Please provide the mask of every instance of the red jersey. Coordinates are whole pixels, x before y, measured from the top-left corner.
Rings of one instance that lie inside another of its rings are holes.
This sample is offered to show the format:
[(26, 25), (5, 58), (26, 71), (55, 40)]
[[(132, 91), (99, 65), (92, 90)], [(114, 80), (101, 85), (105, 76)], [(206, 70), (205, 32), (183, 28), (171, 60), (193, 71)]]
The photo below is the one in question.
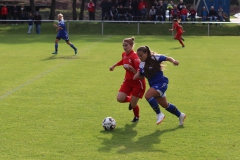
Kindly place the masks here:
[(1, 15), (8, 15), (8, 11), (7, 7), (2, 7), (1, 11)]
[(88, 11), (90, 12), (94, 12), (94, 8), (95, 6), (93, 2), (87, 4), (88, 6)]
[(182, 27), (180, 26), (178, 22), (175, 22), (173, 27), (177, 32), (178, 33), (183, 33)]
[[(122, 60), (120, 60), (117, 64), (118, 66), (123, 65), (130, 65), (137, 71), (139, 68), (140, 60), (136, 53), (133, 50), (128, 54), (125, 52), (122, 53)], [(125, 77), (126, 80), (133, 80), (134, 73), (133, 72), (126, 69), (124, 70), (126, 70)]]

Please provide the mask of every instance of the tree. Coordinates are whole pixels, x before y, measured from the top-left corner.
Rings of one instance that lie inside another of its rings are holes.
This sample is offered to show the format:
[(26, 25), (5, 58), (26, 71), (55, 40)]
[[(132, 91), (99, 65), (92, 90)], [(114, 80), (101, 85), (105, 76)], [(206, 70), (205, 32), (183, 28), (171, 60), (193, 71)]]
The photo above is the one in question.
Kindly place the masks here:
[(51, 0), (50, 14), (49, 17), (50, 20), (54, 20), (55, 18), (55, 14), (56, 4), (56, 0)]
[(34, 0), (29, 0), (30, 4), (31, 11), (34, 16), (35, 14), (35, 7)]
[(72, 5), (72, 12), (73, 20), (77, 20), (77, 16), (76, 5), (76, 0), (73, 0)]
[(79, 20), (83, 20), (84, 14), (84, 12), (85, 0), (82, 0), (80, 11), (79, 18)]

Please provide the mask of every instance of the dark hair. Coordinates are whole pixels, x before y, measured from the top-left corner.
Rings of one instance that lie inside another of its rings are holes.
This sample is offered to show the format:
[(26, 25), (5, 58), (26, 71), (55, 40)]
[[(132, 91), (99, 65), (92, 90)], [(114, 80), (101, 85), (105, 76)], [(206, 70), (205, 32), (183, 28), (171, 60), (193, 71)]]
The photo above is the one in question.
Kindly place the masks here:
[(147, 53), (148, 56), (147, 57), (146, 62), (145, 60), (144, 73), (146, 78), (150, 78), (156, 74), (160, 69), (161, 71), (161, 65), (157, 60), (155, 56), (153, 56), (154, 54), (154, 52), (150, 51), (149, 47), (147, 46), (142, 46), (138, 48), (137, 51), (138, 53), (138, 51), (142, 51), (143, 53)]

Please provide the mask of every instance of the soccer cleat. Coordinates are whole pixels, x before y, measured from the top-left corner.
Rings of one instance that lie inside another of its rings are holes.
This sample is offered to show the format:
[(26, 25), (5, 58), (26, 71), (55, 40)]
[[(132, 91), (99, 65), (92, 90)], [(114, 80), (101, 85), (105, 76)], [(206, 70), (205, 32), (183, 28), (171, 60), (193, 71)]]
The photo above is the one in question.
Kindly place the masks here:
[(183, 125), (184, 123), (184, 119), (186, 118), (186, 114), (182, 113), (181, 113), (179, 117), (179, 125)]
[(182, 48), (186, 47), (184, 46), (186, 45), (182, 45)]
[(164, 120), (165, 116), (163, 113), (159, 113), (158, 115), (157, 113), (157, 122), (156, 122), (158, 126), (163, 120)]
[(184, 38), (180, 37), (182, 38), (180, 39), (184, 41)]
[(134, 117), (131, 122), (138, 122), (139, 120), (139, 118), (138, 117)]
[(75, 53), (76, 56), (77, 52), (77, 49), (78, 48), (74, 49)]
[(128, 109), (131, 110), (132, 110), (131, 104), (130, 102)]
[(51, 53), (54, 54), (58, 54), (58, 52), (54, 51), (56, 52)]

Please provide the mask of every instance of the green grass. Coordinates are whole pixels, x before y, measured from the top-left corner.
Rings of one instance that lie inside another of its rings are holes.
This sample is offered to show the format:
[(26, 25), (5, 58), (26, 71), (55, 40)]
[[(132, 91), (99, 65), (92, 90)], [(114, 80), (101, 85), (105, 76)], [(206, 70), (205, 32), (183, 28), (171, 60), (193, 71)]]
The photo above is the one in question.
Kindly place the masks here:
[[(126, 22), (119, 23), (119, 22), (112, 23), (108, 22), (84, 22), (79, 21), (75, 22), (71, 21), (72, 22), (66, 22), (67, 25), (69, 25), (69, 29), (70, 35), (76, 34), (87, 35), (91, 34), (100, 35), (102, 34), (102, 30), (104, 35), (138, 35), (136, 34), (143, 35), (154, 35), (169, 36), (173, 34), (168, 30), (172, 28), (172, 24), (168, 22), (164, 24), (158, 23), (156, 24), (148, 22), (149, 23), (139, 23), (133, 22), (129, 24)], [(209, 27), (209, 36), (240, 36), (240, 25), (234, 23), (232, 24), (226, 23), (221, 25), (213, 25)], [(208, 25), (203, 25), (200, 23), (194, 25), (189, 23), (190, 24), (182, 24), (183, 27), (186, 32), (184, 34), (188, 36), (208, 36)], [(22, 25), (14, 26), (10, 24), (6, 26), (0, 26), (0, 34), (10, 34), (27, 33), (28, 27), (26, 23)], [(43, 22), (41, 26), (41, 34), (57, 34), (53, 26), (53, 22)], [(103, 26), (103, 31), (102, 29)], [(138, 30), (139, 27), (139, 32)]]
[[(178, 118), (161, 109), (167, 118), (157, 127), (155, 114), (144, 98), (139, 101), (141, 119), (136, 125), (129, 122), (133, 117), (132, 111), (128, 111), (128, 104), (121, 104), (116, 101), (116, 95), (124, 77), (124, 70), (120, 66), (111, 73), (108, 68), (121, 58), (122, 48), (122, 40), (130, 35), (110, 35), (100, 36), (70, 34), (70, 39), (79, 50), (79, 54), (75, 57), (73, 50), (66, 45), (64, 41), (59, 41), (59, 55), (50, 55), (54, 50), (54, 44), (55, 34), (28, 35), (22, 34), (15, 35), (11, 34), (1, 34), (0, 63), (0, 105), (1, 109), (0, 116), (0, 158), (5, 160), (20, 159), (92, 159), (100, 160), (111, 159), (131, 160), (136, 159), (189, 160), (197, 159), (212, 160), (239, 159), (240, 138), (239, 133), (239, 107), (240, 103), (239, 92), (240, 88), (239, 63), (240, 56), (239, 51), (239, 37), (223, 36), (210, 37), (196, 36), (185, 36), (185, 48), (181, 48), (179, 43), (170, 36), (135, 36), (136, 41), (135, 49), (143, 45), (148, 45), (153, 51), (171, 56), (181, 63), (176, 67), (166, 62), (165, 74), (170, 80), (167, 96), (169, 101), (174, 104), (187, 115), (184, 127), (178, 127)], [(102, 120), (108, 116), (112, 116), (117, 122), (117, 128), (112, 131), (104, 131), (101, 125)]]

